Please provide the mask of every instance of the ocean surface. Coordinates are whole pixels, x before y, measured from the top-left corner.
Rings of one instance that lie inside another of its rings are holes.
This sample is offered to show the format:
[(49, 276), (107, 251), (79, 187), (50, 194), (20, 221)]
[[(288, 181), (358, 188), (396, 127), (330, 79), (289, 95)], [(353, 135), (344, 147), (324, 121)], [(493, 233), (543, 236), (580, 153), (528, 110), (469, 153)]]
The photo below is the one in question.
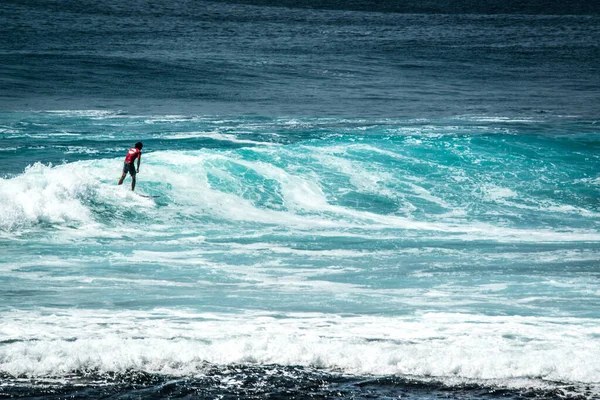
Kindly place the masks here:
[[(223, 399), (600, 399), (600, 9), (591, 2), (450, 2), (222, 1), (115, 1), (3, 0), (0, 4), (0, 398)], [(126, 151), (138, 141), (145, 143), (135, 193), (129, 177), (118, 187)]]

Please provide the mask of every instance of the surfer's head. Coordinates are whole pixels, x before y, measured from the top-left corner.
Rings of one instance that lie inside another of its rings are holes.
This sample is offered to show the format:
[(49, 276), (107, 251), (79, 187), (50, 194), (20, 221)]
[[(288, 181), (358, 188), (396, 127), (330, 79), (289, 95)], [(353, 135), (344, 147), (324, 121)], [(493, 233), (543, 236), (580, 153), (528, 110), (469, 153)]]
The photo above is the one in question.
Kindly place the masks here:
[(143, 147), (143, 143), (142, 142), (138, 142), (135, 144), (135, 148), (140, 149), (140, 151)]

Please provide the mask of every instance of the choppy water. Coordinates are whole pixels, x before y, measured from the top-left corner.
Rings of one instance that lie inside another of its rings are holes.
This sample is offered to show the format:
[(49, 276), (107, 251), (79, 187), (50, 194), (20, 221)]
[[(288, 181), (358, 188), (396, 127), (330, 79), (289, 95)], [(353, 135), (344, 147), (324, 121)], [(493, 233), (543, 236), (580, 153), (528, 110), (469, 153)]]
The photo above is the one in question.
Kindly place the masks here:
[[(473, 14), (412, 14), (358, 11), (363, 5), (296, 8), (214, 2), (152, 3), (10, 2), (2, 6), (0, 80), (0, 396), (32, 398), (413, 398), (597, 398), (600, 394), (600, 165), (598, 15), (580, 10), (579, 15)], [(126, 150), (139, 140), (145, 143), (136, 192), (117, 184)], [(386, 2), (374, 11), (390, 11)]]
[[(343, 392), (355, 396), (360, 380), (385, 379), (380, 389), (401, 393), (411, 381), (434, 385), (433, 392), (448, 386), (477, 392), (489, 387), (550, 391), (573, 385), (576, 393), (597, 392), (599, 364), (598, 252), (600, 247), (598, 189), (598, 135), (587, 122), (555, 121), (551, 132), (542, 122), (466, 119), (426, 121), (254, 118), (223, 119), (173, 116), (145, 117), (99, 112), (3, 113), (2, 164), (10, 167), (0, 182), (2, 262), (2, 311), (0, 366), (11, 385), (14, 378), (77, 380), (128, 374), (151, 374), (150, 382), (175, 379), (177, 388), (187, 394), (190, 377), (229, 382), (247, 395), (265, 388), (237, 386), (238, 379), (279, 387), (281, 377), (270, 379), (273, 370), (300, 377), (298, 391), (323, 379), (325, 394), (345, 385)], [(146, 143), (136, 193), (116, 184), (125, 150), (140, 138)], [(220, 386), (208, 390), (211, 396), (225, 390)], [(49, 162), (29, 165), (35, 156)], [(151, 200), (138, 193), (161, 196)], [(249, 378), (264, 368), (261, 378)]]

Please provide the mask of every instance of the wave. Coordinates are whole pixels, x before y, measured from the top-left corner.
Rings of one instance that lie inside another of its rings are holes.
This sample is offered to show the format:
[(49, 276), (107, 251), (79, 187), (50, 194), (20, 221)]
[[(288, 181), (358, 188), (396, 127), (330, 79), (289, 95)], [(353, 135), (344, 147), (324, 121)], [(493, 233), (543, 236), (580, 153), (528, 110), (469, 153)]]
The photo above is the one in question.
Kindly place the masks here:
[(600, 350), (596, 344), (598, 332), (596, 320), (572, 318), (497, 317), (461, 314), (430, 313), (402, 318), (367, 316), (343, 316), (320, 314), (279, 314), (248, 311), (242, 315), (205, 313), (158, 309), (150, 311), (74, 310), (67, 311), (47, 309), (41, 312), (16, 311), (4, 315), (0, 329), (3, 339), (0, 349), (0, 373), (15, 377), (66, 377), (78, 371), (93, 371), (103, 373), (124, 373), (134, 371), (180, 377), (202, 375), (208, 365), (265, 365), (302, 366), (360, 376), (388, 376), (409, 377), (423, 380), (434, 379), (453, 385), (477, 382), (481, 384), (517, 388), (529, 387), (548, 388), (559, 382), (599, 387)]
[[(10, 282), (0, 312), (0, 376), (3, 382), (46, 381), (73, 382), (93, 377), (109, 381), (111, 376), (147, 376), (158, 381), (196, 379), (238, 368), (268, 375), (271, 367), (285, 372), (300, 369), (353, 377), (354, 381), (437, 383), (459, 390), (469, 385), (490, 389), (541, 390), (547, 398), (569, 386), (582, 398), (600, 394), (596, 287), (592, 279), (600, 240), (596, 197), (595, 136), (521, 135), (453, 126), (447, 135), (440, 126), (392, 126), (353, 121), (238, 119), (234, 128), (224, 119), (200, 122), (179, 116), (132, 117), (126, 127), (114, 119), (127, 117), (89, 113), (98, 125), (66, 138), (43, 139), (39, 145), (73, 161), (55, 165), (33, 164), (0, 182), (0, 241), (9, 251), (0, 255), (2, 278)], [(142, 131), (149, 134), (135, 192), (116, 184), (122, 169), (121, 149)], [(9, 160), (28, 160), (40, 154), (19, 147)], [(68, 132), (58, 114), (57, 129), (43, 128), (32, 135)], [(129, 132), (117, 138), (112, 123)], [(102, 140), (106, 128), (111, 140)]]
[[(399, 230), (433, 239), (558, 242), (579, 241), (600, 241), (600, 236), (589, 218), (599, 214), (584, 204), (567, 204), (525, 193), (521, 181), (508, 182), (475, 176), (469, 170), (443, 165), (432, 165), (432, 160), (419, 160), (394, 148), (383, 150), (379, 142), (340, 145), (335, 143), (326, 145), (263, 146), (230, 150), (209, 149), (197, 151), (159, 151), (145, 155), (138, 179), (137, 191), (161, 197), (154, 200), (144, 198), (128, 190), (129, 182), (120, 187), (114, 185), (120, 174), (120, 160), (108, 159), (74, 162), (55, 166), (35, 164), (27, 168), (24, 173), (13, 178), (0, 179), (0, 198), (4, 206), (0, 212), (0, 231), (9, 232), (38, 227), (59, 226), (85, 229), (96, 224), (122, 227), (135, 213), (141, 229), (150, 221), (171, 224), (175, 221), (185, 225), (187, 219), (236, 224), (242, 221), (264, 225), (279, 225), (294, 230), (319, 229), (345, 231), (353, 229), (371, 231)], [(447, 175), (436, 172), (418, 173), (423, 170), (447, 170)], [(474, 192), (464, 193), (464, 186), (470, 186)], [(503, 218), (489, 219), (495, 213)]]

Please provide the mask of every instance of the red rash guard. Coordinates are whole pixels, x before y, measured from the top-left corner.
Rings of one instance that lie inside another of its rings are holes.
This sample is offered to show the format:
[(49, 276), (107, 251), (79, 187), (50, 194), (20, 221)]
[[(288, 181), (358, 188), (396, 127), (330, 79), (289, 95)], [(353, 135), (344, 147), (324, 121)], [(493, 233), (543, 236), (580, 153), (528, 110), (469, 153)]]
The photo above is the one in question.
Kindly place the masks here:
[(127, 154), (125, 159), (125, 163), (133, 163), (141, 154), (141, 150), (138, 149), (134, 147), (135, 148), (130, 148)]

